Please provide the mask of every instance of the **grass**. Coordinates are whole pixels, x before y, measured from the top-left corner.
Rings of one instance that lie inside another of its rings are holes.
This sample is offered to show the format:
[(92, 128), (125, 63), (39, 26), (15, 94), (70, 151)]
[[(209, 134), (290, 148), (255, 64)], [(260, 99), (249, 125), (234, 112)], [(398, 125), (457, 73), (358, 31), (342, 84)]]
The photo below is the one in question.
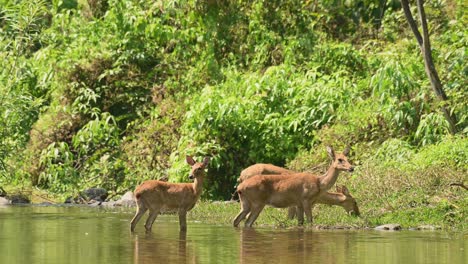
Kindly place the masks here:
[[(415, 228), (425, 225), (431, 225), (437, 228), (453, 230), (466, 230), (467, 227), (463, 217), (466, 213), (466, 208), (442, 207), (427, 207), (415, 208), (403, 211), (381, 211), (365, 206), (361, 206), (361, 217), (348, 216), (343, 209), (335, 206), (317, 205), (313, 211), (313, 224), (306, 223), (304, 228), (334, 228), (359, 229), (372, 228), (379, 225), (393, 223), (398, 223), (404, 228)], [(240, 203), (222, 202), (200, 201), (189, 213), (188, 217), (189, 221), (199, 221), (205, 223), (219, 225), (232, 225), (233, 220), (240, 210)], [(277, 228), (292, 228), (297, 226), (297, 220), (291, 220), (287, 219), (287, 210), (267, 206), (260, 215), (255, 224), (257, 226)]]

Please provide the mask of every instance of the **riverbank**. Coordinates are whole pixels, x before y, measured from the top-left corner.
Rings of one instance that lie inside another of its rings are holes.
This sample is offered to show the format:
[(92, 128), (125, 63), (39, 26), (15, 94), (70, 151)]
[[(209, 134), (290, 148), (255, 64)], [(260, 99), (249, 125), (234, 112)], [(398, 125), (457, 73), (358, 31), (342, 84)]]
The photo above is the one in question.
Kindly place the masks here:
[[(342, 207), (317, 204), (313, 210), (313, 224), (305, 224), (304, 228), (309, 229), (368, 229), (391, 230), (446, 230), (465, 233), (468, 229), (466, 221), (448, 221), (455, 217), (447, 212), (447, 208), (438, 206), (417, 207), (401, 211), (387, 211), (357, 202), (362, 215), (358, 217), (348, 215)], [(233, 218), (239, 213), (240, 203), (233, 201), (213, 201), (201, 200), (188, 214), (188, 221), (217, 225), (232, 225)], [(297, 228), (297, 220), (291, 220), (287, 218), (287, 209), (266, 207), (256, 221), (256, 226), (284, 229)], [(6, 188), (7, 192), (16, 196), (21, 195), (30, 198), (30, 205), (51, 206), (70, 206), (75, 204), (65, 204), (62, 197), (53, 195), (37, 188), (22, 189)], [(108, 210), (118, 210), (128, 213), (130, 218), (135, 211), (135, 206), (130, 202), (129, 193), (119, 196), (114, 196), (104, 202), (94, 201), (78, 205), (101, 208)], [(454, 208), (463, 216), (467, 208)], [(446, 205), (452, 207), (457, 205)]]

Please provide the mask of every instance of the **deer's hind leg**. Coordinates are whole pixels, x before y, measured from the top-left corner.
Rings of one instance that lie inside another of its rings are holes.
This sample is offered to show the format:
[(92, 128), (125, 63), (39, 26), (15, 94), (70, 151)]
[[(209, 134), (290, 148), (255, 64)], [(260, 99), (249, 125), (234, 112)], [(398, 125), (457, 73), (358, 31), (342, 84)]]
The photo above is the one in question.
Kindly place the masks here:
[(288, 207), (288, 219), (292, 220), (293, 219), (295, 218), (297, 213), (296, 210), (297, 210), (296, 206), (290, 206), (292, 207)]
[(145, 227), (147, 232), (151, 232), (152, 226), (158, 215), (160, 211), (159, 210), (159, 209), (154, 210), (156, 209), (151, 208), (150, 211), (149, 216), (145, 224)]
[(239, 223), (244, 219), (245, 219), (248, 214), (249, 214), (251, 210), (251, 206), (249, 202), (245, 199), (241, 199), (243, 198), (240, 195), (241, 210), (239, 214), (236, 217), (233, 222), (233, 226), (236, 227), (238, 227)]
[(131, 221), (131, 232), (134, 232), (136, 225), (148, 209), (140, 199), (138, 202), (137, 200), (137, 211), (135, 215)]
[(253, 224), (258, 217), (261, 212), (265, 206), (266, 205), (257, 205), (252, 207), (251, 211), (245, 223), (245, 226), (248, 227), (252, 227)]
[(313, 207), (315, 203), (315, 199), (314, 201), (304, 201), (303, 204), (304, 214), (305, 212), (307, 222), (311, 223), (313, 222), (312, 211)]

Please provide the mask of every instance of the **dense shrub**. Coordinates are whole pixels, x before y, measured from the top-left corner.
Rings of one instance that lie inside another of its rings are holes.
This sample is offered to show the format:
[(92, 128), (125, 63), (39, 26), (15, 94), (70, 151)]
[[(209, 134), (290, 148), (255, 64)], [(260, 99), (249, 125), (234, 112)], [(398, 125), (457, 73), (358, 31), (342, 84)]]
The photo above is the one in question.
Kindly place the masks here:
[[(327, 158), (323, 150), (325, 145), (332, 144), (337, 150), (351, 144), (353, 162), (363, 167), (351, 178), (363, 180), (347, 181), (356, 192), (367, 199), (364, 181), (391, 182), (393, 173), (400, 178), (390, 189), (399, 194), (417, 178), (413, 172), (420, 170), (428, 180), (419, 190), (435, 184), (438, 188), (447, 181), (437, 180), (442, 173), (448, 173), (451, 180), (457, 180), (465, 168), (460, 161), (466, 152), (467, 114), (466, 67), (466, 38), (460, 1), (428, 1), (426, 4), (435, 61), (449, 98), (448, 107), (457, 115), (459, 134), (451, 138), (425, 74), (419, 48), (407, 26), (398, 1), (154, 1), (139, 0), (41, 1), (0, 0), (0, 169), (1, 181), (12, 181), (18, 184), (31, 183), (58, 193), (69, 193), (85, 187), (103, 186), (115, 192), (124, 192), (145, 179), (168, 177), (169, 181), (186, 181), (188, 167), (183, 161), (186, 154), (213, 157), (208, 173), (205, 196), (210, 199), (229, 198), (241, 169), (255, 162), (269, 162), (299, 170), (321, 171), (327, 167)], [(380, 183), (372, 191), (393, 195)]]

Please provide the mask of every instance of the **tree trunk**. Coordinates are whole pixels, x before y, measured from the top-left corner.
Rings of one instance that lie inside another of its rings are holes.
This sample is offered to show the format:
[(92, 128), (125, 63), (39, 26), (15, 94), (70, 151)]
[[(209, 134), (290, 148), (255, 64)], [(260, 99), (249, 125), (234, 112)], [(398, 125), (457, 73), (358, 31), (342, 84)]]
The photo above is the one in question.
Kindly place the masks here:
[(423, 4), (423, 0), (417, 0), (417, 6), (423, 34), (419, 32), (417, 25), (410, 10), (408, 0), (401, 0), (402, 6), (407, 20), (413, 32), (420, 47), (423, 57), (425, 65), (425, 69), (426, 73), (430, 80), (431, 86), (435, 93), (438, 99), (442, 104), (441, 109), (445, 117), (449, 124), (449, 129), (451, 134), (455, 134), (457, 132), (456, 127), (456, 123), (457, 123), (455, 114), (450, 112), (446, 105), (448, 100), (448, 98), (443, 89), (443, 87), (434, 64), (431, 51), (429, 36), (427, 25), (426, 15)]

